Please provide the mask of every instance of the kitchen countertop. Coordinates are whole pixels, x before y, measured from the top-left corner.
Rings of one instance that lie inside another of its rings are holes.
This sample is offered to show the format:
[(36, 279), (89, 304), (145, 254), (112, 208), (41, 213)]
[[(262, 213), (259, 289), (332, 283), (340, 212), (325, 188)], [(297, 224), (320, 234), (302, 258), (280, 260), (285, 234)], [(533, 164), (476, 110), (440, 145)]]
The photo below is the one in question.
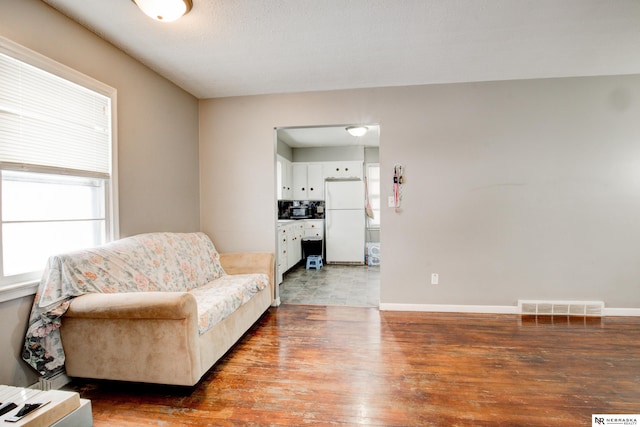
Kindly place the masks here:
[(285, 218), (281, 219), (278, 219), (278, 222), (291, 221), (295, 221), (314, 220), (324, 220), (324, 218)]
[(323, 218), (306, 218), (304, 219), (278, 219), (277, 222), (279, 225), (286, 224), (299, 221), (322, 221), (325, 219)]
[(287, 219), (280, 219), (276, 222), (279, 224), (284, 224), (294, 222), (297, 220)]

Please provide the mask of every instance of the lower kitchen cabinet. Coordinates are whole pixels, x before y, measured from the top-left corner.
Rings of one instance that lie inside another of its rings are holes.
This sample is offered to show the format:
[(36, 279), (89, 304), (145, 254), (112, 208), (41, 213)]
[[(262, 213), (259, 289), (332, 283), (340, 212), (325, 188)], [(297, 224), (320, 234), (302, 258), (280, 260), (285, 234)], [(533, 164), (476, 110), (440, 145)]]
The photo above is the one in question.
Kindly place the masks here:
[(287, 261), (288, 247), (287, 230), (286, 225), (282, 224), (277, 226), (277, 237), (276, 260), (276, 284), (282, 283), (283, 279), (283, 274), (287, 269)]
[(299, 263), (302, 258), (302, 239), (305, 237), (323, 237), (324, 231), (324, 220), (294, 220), (281, 223), (277, 226), (277, 233), (278, 237), (276, 250), (277, 256), (277, 263), (276, 280), (277, 284), (282, 283), (284, 273)]
[(301, 243), (304, 232), (304, 221), (297, 220), (287, 226), (289, 228), (288, 241), (287, 248), (288, 246), (287, 261), (287, 270), (298, 264), (302, 257)]
[(324, 220), (320, 219), (321, 220), (304, 220), (304, 237), (323, 237), (324, 233)]

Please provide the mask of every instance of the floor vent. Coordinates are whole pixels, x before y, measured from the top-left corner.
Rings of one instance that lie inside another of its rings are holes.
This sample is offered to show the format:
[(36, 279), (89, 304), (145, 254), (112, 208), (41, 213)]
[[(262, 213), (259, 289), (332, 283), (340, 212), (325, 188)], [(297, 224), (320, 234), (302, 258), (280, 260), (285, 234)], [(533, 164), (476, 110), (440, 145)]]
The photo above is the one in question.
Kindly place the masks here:
[(56, 390), (60, 389), (71, 381), (69, 377), (65, 373), (59, 372), (59, 373), (46, 377), (41, 377), (39, 380), (39, 389), (43, 391)]
[(562, 316), (585, 316), (602, 317), (604, 310), (604, 302), (600, 301), (554, 301), (532, 300), (519, 300), (518, 305), (519, 313), (523, 315), (539, 315)]

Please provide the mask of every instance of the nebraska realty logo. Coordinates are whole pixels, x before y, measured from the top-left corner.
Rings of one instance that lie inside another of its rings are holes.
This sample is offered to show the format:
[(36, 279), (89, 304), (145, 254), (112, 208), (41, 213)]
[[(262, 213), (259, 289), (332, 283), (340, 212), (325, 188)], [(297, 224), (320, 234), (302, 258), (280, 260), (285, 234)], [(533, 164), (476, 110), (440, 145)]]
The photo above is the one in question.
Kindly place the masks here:
[(623, 414), (592, 414), (592, 427), (603, 426), (638, 426), (640, 421), (640, 414), (627, 415)]

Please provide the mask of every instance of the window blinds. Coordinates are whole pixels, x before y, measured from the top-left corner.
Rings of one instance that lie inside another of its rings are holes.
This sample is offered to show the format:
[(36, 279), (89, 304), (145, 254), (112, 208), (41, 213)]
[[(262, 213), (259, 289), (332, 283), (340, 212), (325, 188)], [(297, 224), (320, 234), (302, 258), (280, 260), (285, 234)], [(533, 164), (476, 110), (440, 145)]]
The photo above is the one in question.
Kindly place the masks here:
[(61, 169), (68, 173), (108, 178), (110, 174), (111, 140), (111, 102), (110, 98), (6, 55), (0, 52), (0, 165), (26, 169), (49, 168)]

